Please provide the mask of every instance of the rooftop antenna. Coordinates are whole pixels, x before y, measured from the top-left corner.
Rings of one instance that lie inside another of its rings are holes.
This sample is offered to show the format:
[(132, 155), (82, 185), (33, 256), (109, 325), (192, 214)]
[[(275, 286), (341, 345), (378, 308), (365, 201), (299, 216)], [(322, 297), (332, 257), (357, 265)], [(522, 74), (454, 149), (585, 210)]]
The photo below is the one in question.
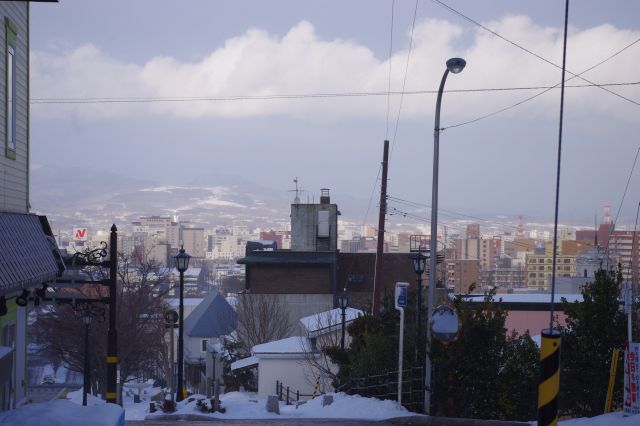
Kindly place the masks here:
[(289, 192), (295, 192), (294, 204), (300, 204), (300, 196), (299, 198), (300, 193), (304, 192), (304, 190), (300, 187), (298, 185), (298, 181), (299, 183), (297, 176), (293, 179), (293, 181), (295, 184), (295, 189), (293, 190), (289, 190)]

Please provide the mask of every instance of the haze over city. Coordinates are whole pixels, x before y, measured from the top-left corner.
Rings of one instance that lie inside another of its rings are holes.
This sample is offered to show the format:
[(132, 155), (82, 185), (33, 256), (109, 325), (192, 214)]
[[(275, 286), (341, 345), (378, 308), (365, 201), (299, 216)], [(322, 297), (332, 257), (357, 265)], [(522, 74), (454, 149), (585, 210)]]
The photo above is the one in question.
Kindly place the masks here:
[[(434, 2), (395, 2), (392, 28), (390, 2), (250, 2), (64, 1), (33, 8), (31, 15), (31, 132), (33, 181), (50, 168), (58, 172), (45, 176), (47, 192), (56, 187), (54, 176), (75, 177), (80, 181), (100, 181), (103, 171), (121, 175), (120, 183), (144, 181), (150, 187), (165, 185), (218, 185), (217, 180), (233, 181), (234, 175), (284, 197), (280, 208), (286, 213), (296, 175), (309, 197), (318, 196), (319, 188), (329, 187), (344, 216), (355, 222), (374, 223), (382, 148), (382, 140), (390, 139), (389, 195), (418, 204), (430, 204), (434, 95), (447, 57), (464, 56), (468, 64), (464, 72), (449, 79), (443, 103), (442, 124), (445, 128), (506, 108), (560, 82), (560, 70)], [(616, 216), (638, 147), (636, 132), (640, 93), (637, 77), (639, 24), (640, 5), (632, 1), (603, 2), (586, 1), (573, 4), (568, 43), (567, 69), (577, 74), (609, 58), (582, 76), (596, 84), (624, 84), (606, 87), (629, 101), (592, 85), (578, 78), (567, 81), (560, 201), (560, 223), (590, 226), (608, 202)], [(559, 90), (553, 89), (522, 105), (487, 118), (442, 132), (440, 155), (440, 207), (488, 219), (505, 216), (514, 221), (517, 214), (543, 222), (553, 221), (558, 136)], [(453, 1), (449, 5), (496, 33), (557, 65), (561, 63), (563, 8), (559, 2), (483, 2)], [(640, 185), (637, 175), (631, 179), (618, 223), (633, 224)], [(32, 207), (55, 218), (45, 200), (33, 196)], [(179, 209), (167, 196), (166, 211)], [(389, 222), (406, 220), (390, 215)]]

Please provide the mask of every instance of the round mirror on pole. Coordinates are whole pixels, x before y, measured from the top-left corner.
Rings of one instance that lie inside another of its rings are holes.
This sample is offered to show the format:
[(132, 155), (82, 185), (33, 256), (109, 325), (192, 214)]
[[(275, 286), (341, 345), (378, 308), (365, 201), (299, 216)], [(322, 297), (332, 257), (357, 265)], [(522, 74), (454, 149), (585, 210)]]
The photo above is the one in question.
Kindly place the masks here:
[(431, 322), (431, 328), (432, 336), (443, 344), (449, 344), (457, 340), (460, 327), (460, 321), (456, 310), (447, 305), (441, 305), (434, 309)]

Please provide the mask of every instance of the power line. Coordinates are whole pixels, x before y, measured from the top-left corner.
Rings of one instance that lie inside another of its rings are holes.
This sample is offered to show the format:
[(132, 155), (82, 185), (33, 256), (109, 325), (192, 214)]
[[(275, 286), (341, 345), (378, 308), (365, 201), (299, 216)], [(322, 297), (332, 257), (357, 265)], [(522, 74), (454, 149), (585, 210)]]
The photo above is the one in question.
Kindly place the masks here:
[[(483, 25), (477, 21), (465, 15), (461, 12), (453, 8), (440, 0), (431, 0), (435, 3), (445, 8), (455, 14), (506, 42), (547, 63), (559, 69), (563, 69), (561, 66), (547, 59), (525, 47), (503, 36), (491, 29)], [(613, 95), (625, 100), (640, 107), (640, 103), (608, 89), (602, 85), (595, 83), (568, 70), (565, 71), (575, 77), (577, 77), (584, 81), (602, 89)]]
[(391, 95), (390, 97), (391, 87), (392, 61), (393, 43), (394, 14), (394, 10), (395, 0), (392, 0), (391, 5), (391, 15), (390, 32), (389, 55), (389, 62), (388, 85), (388, 90), (389, 94), (387, 98), (386, 128), (385, 137), (388, 141), (389, 128), (390, 110), (390, 103)]
[[(524, 99), (516, 103), (487, 114), (478, 117), (474, 119), (458, 123), (453, 125), (442, 127), (441, 130), (458, 127), (468, 124), (471, 124), (476, 122), (496, 115), (516, 107), (534, 99), (561, 85), (561, 83), (559, 83), (538, 93), (530, 97)], [(605, 63), (634, 45), (640, 42), (640, 38), (636, 39), (636, 40), (610, 55), (594, 65), (586, 69), (577, 75), (571, 77), (566, 81), (569, 81)], [(572, 87), (564, 85), (566, 87)]]
[(624, 200), (626, 196), (629, 185), (637, 162), (638, 156), (640, 153), (640, 146), (639, 146), (636, 152), (635, 158), (626, 183), (625, 188), (623, 192), (620, 204), (613, 223), (614, 227), (617, 223), (623, 204)]
[[(403, 95), (405, 92), (406, 85), (408, 73), (408, 69), (412, 50), (415, 25), (417, 15), (418, 5), (418, 0), (416, 0), (415, 3), (414, 11), (411, 30), (407, 55), (405, 66), (402, 89)], [(396, 145), (397, 135), (403, 102), (404, 97), (401, 95), (399, 102), (398, 110), (395, 125), (391, 149), (390, 157), (392, 157)]]
[[(350, 92), (322, 93), (283, 94), (263, 95), (242, 95), (195, 97), (185, 96), (181, 97), (117, 98), (104, 97), (82, 98), (32, 98), (29, 104), (97, 104), (120, 103), (145, 103), (168, 102), (199, 102), (203, 101), (210, 102), (240, 101), (251, 100), (267, 100), (321, 98), (339, 98), (356, 97), (422, 95), (427, 94), (437, 94), (437, 90), (416, 90), (414, 91)], [(445, 93), (470, 93), (503, 92), (549, 89), (557, 88), (557, 84), (553, 86), (533, 86), (463, 89), (444, 90)], [(569, 88), (582, 88), (606, 86), (635, 86), (640, 85), (640, 80), (630, 82), (614, 82), (599, 84), (584, 84), (565, 86)]]

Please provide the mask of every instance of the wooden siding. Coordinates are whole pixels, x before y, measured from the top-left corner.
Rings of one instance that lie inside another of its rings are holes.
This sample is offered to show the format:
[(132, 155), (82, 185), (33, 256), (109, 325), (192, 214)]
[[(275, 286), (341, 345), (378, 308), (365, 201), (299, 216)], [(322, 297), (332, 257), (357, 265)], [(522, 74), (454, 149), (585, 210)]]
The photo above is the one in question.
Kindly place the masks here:
[[(0, 2), (0, 50), (1, 54), (0, 65), (0, 206), (0, 211), (19, 212), (28, 212), (28, 111), (28, 2)], [(5, 17), (8, 17), (17, 30), (17, 42), (15, 48), (16, 127), (15, 133), (16, 141), (16, 158), (12, 159), (5, 156), (6, 141), (6, 38)]]

